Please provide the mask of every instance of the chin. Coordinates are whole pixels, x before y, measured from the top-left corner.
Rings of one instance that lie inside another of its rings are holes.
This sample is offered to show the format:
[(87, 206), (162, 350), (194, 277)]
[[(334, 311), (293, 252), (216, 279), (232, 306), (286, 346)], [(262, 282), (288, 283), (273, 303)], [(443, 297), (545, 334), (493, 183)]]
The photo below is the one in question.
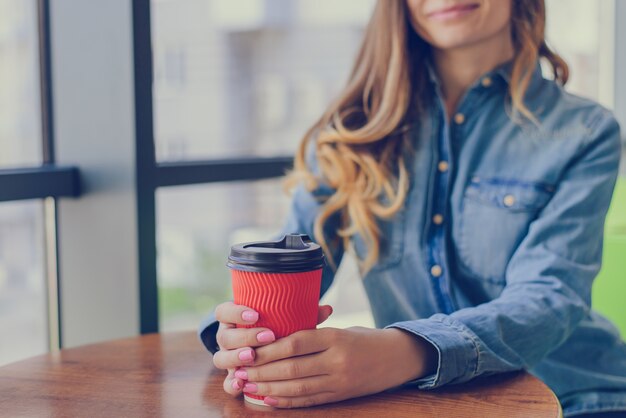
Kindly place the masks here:
[(446, 33), (445, 35), (438, 37), (434, 37), (428, 41), (434, 48), (441, 49), (451, 49), (460, 48), (472, 44), (474, 40), (471, 31), (468, 31), (468, 33)]

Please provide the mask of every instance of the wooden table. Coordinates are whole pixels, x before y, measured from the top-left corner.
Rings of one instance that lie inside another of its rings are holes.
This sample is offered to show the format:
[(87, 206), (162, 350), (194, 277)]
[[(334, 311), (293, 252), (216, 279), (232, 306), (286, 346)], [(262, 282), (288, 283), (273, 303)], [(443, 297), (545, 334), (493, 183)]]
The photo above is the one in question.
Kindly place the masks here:
[(413, 388), (403, 388), (373, 396), (308, 409), (259, 411), (251, 409), (241, 398), (235, 400), (223, 392), (222, 385), (224, 374), (212, 366), (211, 357), (203, 348), (193, 332), (159, 335), (155, 334), (74, 348), (21, 361), (0, 368), (0, 417), (11, 417), (253, 417), (257, 416), (306, 417), (455, 417), (561, 417), (560, 406), (554, 394), (539, 380), (526, 373), (517, 373), (478, 379), (470, 383), (432, 391), (420, 391)]

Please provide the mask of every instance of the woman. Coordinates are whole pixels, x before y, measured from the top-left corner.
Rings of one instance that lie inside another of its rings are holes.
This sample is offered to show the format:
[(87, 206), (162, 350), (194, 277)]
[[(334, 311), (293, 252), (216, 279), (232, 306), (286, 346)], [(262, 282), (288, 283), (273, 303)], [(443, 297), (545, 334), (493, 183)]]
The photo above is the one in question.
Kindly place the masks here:
[[(323, 275), (322, 293), (328, 288), (345, 248), (353, 248), (361, 261), (364, 283), (378, 328), (323, 329), (300, 332), (276, 341), (271, 330), (261, 328), (235, 329), (235, 324), (254, 324), (259, 315), (247, 307), (224, 303), (199, 331), (203, 341), (214, 353), (215, 366), (228, 370), (223, 389), (236, 396), (243, 391), (267, 396), (266, 403), (279, 407), (302, 407), (361, 396), (408, 383), (423, 389), (464, 382), (482, 375), (525, 369), (544, 380), (559, 397), (566, 416), (626, 411), (626, 348), (614, 326), (589, 308), (591, 284), (600, 267), (603, 225), (617, 174), (620, 151), (619, 128), (611, 113), (594, 103), (568, 94), (560, 87), (568, 80), (567, 64), (544, 43), (544, 0), (379, 0), (346, 88), (303, 139), (290, 180), (299, 183), (285, 232), (308, 233), (321, 243), (332, 262)], [(552, 69), (554, 80), (542, 79), (538, 58), (543, 58)], [(330, 316), (331, 307), (321, 306), (320, 322)]]

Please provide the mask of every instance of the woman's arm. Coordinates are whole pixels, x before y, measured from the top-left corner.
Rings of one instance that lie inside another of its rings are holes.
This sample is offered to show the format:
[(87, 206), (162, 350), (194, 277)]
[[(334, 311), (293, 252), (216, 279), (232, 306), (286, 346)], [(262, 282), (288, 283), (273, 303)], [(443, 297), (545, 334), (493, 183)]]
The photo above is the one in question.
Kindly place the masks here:
[(603, 109), (596, 119), (596, 125), (589, 128), (589, 137), (564, 173), (555, 194), (536, 220), (530, 225), (528, 233), (512, 257), (506, 271), (506, 286), (498, 298), (478, 306), (460, 310), (449, 315), (438, 314), (423, 320), (401, 322), (391, 325), (427, 339), (437, 348), (440, 358), (437, 373), (419, 381), (420, 388), (433, 388), (449, 383), (460, 383), (481, 375), (530, 368), (566, 340), (589, 311), (592, 283), (601, 266), (604, 221), (609, 206), (618, 170), (621, 149), (618, 123)]

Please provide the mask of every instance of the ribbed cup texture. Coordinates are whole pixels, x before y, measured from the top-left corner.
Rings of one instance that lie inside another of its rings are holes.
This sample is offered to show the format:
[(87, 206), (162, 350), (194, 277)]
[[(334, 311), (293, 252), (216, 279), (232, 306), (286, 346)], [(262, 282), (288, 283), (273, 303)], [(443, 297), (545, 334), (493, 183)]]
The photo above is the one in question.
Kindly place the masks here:
[(246, 327), (266, 327), (273, 331), (278, 339), (300, 330), (316, 328), (322, 271), (321, 269), (308, 272), (292, 273), (269, 273), (249, 272), (231, 269), (234, 300), (235, 304), (246, 306), (253, 309), (259, 313), (259, 320), (254, 324)]

